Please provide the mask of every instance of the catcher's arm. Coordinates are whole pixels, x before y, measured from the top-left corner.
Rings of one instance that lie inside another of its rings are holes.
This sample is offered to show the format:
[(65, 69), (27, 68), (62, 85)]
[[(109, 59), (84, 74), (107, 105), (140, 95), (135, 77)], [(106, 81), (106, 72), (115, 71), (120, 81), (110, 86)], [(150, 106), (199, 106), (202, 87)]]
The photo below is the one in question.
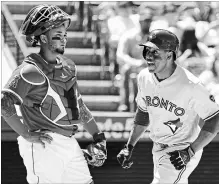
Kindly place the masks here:
[(29, 132), (27, 127), (22, 123), (17, 113), (14, 105), (16, 104), (20, 104), (21, 103), (16, 96), (11, 93), (7, 92), (2, 92), (1, 97), (1, 105), (2, 115), (4, 119), (11, 128), (17, 133), (28, 141), (41, 144), (44, 148), (45, 146), (44, 140), (45, 141), (49, 143), (53, 140), (52, 139), (49, 135), (42, 133), (36, 132), (38, 133), (33, 132)]
[(82, 123), (83, 126), (85, 130), (91, 134), (93, 136), (95, 134), (100, 132), (100, 131), (97, 125), (95, 120), (90, 111), (84, 103), (82, 99), (80, 97), (79, 102), (80, 116)]
[(2, 92), (1, 97), (1, 114), (4, 119), (12, 129), (20, 135), (24, 137), (28, 132), (28, 131), (27, 127), (23, 125), (18, 116), (15, 108), (15, 104), (19, 101), (12, 93), (6, 92)]
[(39, 143), (43, 145), (43, 147), (45, 147), (45, 143), (43, 142), (47, 142), (50, 143), (52, 139), (50, 136), (44, 133), (36, 132), (31, 132), (29, 131), (27, 126), (21, 122), (20, 118), (17, 114), (15, 107), (15, 105), (22, 105), (24, 100), (29, 92), (33, 84), (39, 85), (45, 82), (45, 80), (41, 73), (40, 73), (34, 65), (30, 64), (23, 66), (22, 69), (18, 67), (13, 73), (11, 77), (5, 86), (2, 90), (1, 103), (2, 114), (1, 114), (9, 126), (17, 133), (25, 139), (30, 142)]
[(90, 111), (83, 101), (80, 93), (79, 92), (78, 85), (77, 88), (77, 96), (79, 108), (81, 123), (82, 124), (84, 129), (93, 136), (96, 134), (100, 133), (101, 132), (98, 127), (95, 120)]
[(80, 93), (78, 96), (78, 101), (80, 113), (80, 118), (84, 129), (92, 135), (93, 137), (94, 142), (89, 145), (88, 145), (87, 149), (83, 149), (84, 154), (86, 161), (87, 159), (88, 164), (97, 167), (102, 166), (105, 161), (107, 158), (106, 139), (104, 133), (100, 131), (100, 130), (97, 125), (95, 120), (90, 111), (84, 103), (82, 99)]
[(83, 102), (82, 99), (79, 99), (80, 115), (80, 116), (84, 129), (88, 132), (93, 136), (94, 142), (96, 144), (100, 144), (104, 147), (106, 147), (106, 139), (104, 133), (101, 132), (98, 127), (95, 120), (90, 111), (87, 107)]

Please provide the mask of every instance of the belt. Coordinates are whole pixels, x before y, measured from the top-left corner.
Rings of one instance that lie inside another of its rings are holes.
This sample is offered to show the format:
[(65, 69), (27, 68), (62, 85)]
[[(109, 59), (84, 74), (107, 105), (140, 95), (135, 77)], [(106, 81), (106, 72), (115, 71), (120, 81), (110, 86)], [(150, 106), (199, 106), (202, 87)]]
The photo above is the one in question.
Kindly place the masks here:
[(59, 134), (67, 137), (71, 137), (77, 133), (78, 131), (78, 125), (75, 124), (72, 126), (73, 128), (71, 133), (68, 133), (70, 132), (62, 129), (57, 129), (57, 131), (53, 131), (48, 129), (40, 129), (32, 131), (30, 132), (50, 132)]

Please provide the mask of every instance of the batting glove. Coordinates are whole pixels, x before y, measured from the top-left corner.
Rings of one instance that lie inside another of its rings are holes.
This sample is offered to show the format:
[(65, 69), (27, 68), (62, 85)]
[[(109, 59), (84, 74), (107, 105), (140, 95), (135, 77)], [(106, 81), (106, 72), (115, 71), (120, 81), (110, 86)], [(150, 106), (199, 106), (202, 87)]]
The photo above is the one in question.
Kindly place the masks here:
[(133, 162), (131, 159), (132, 153), (132, 152), (134, 148), (132, 145), (128, 144), (129, 145), (125, 145), (124, 147), (117, 156), (117, 159), (119, 163), (122, 167), (122, 168), (127, 169), (128, 169), (132, 166)]
[(179, 150), (172, 152), (169, 153), (170, 157), (170, 160), (171, 162), (174, 166), (176, 170), (181, 170), (184, 166), (188, 165), (187, 164), (190, 160), (195, 154), (191, 147), (190, 146), (182, 150)]

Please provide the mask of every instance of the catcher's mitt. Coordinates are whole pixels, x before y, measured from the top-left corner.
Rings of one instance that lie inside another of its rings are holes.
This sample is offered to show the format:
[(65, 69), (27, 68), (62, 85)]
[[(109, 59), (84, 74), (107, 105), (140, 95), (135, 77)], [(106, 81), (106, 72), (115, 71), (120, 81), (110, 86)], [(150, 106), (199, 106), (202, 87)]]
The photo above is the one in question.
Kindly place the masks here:
[(107, 158), (107, 152), (105, 146), (100, 143), (93, 143), (89, 145), (88, 144), (87, 149), (82, 149), (84, 153), (85, 159), (86, 159), (88, 164), (93, 166), (98, 167), (102, 166)]

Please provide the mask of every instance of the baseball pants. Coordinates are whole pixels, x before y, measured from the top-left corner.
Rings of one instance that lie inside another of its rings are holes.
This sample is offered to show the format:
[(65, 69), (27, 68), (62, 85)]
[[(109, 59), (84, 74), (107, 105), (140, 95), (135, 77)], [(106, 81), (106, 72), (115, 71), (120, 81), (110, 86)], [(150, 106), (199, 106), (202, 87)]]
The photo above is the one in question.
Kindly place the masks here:
[(41, 144), (28, 142), (23, 137), (19, 136), (18, 141), (20, 154), (23, 159), (24, 164), (26, 168), (27, 174), (27, 180), (29, 184), (45, 184), (49, 183), (53, 184), (57, 183), (58, 184), (62, 183), (63, 184), (89, 184), (93, 181), (86, 161), (84, 157), (83, 153), (77, 141), (73, 136), (70, 138), (59, 134), (53, 133), (48, 133), (53, 139), (52, 144), (46, 143), (45, 149)]
[(201, 158), (203, 150), (198, 151), (191, 159), (189, 163), (182, 169), (180, 170), (176, 170), (174, 166), (171, 164), (168, 153), (177, 150), (185, 149), (188, 145), (185, 148), (185, 145), (178, 147), (172, 147), (162, 150), (158, 151), (157, 148), (158, 145), (154, 144), (153, 151), (154, 172), (154, 177), (152, 183), (153, 184), (188, 184), (188, 178), (193, 171), (197, 166)]

